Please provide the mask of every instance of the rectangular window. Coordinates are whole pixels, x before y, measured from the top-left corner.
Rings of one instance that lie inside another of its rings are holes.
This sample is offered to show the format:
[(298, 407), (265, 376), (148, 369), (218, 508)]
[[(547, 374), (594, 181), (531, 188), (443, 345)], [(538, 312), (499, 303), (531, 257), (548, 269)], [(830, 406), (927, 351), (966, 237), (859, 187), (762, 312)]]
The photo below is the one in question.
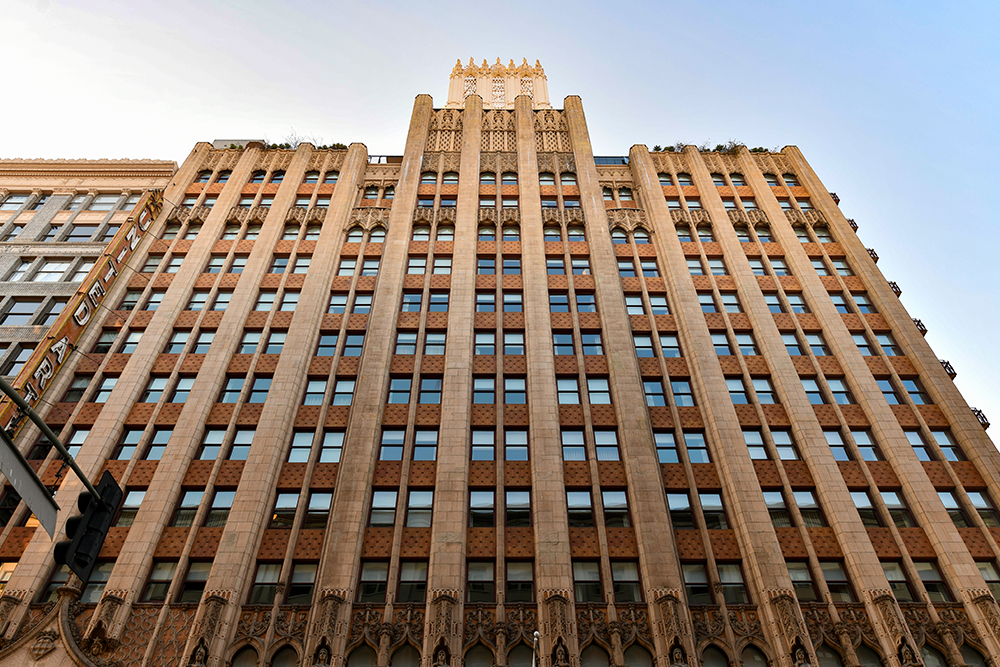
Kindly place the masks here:
[(407, 527), (430, 527), (432, 519), (433, 495), (433, 491), (415, 490), (410, 490), (408, 497), (406, 524)]
[(688, 457), (691, 463), (709, 463), (710, 459), (706, 441), (702, 432), (685, 432), (684, 436)]
[(505, 429), (504, 436), (505, 456), (505, 460), (510, 461), (528, 461), (528, 432), (525, 430), (513, 430)]
[(526, 527), (531, 525), (530, 491), (514, 491), (508, 490), (505, 494), (505, 525), (508, 527)]
[(910, 586), (907, 578), (900, 563), (896, 562), (883, 562), (882, 567), (891, 589), (898, 602), (913, 602), (917, 601)]
[(533, 593), (533, 568), (531, 562), (508, 561), (506, 565), (507, 574), (506, 578), (507, 590), (505, 601), (509, 603), (532, 602), (534, 598)]
[(914, 521), (906, 505), (901, 492), (895, 491), (881, 491), (880, 494), (892, 520), (897, 527), (914, 527), (917, 525)]
[(526, 378), (504, 378), (504, 404), (526, 404)]
[(361, 356), (364, 342), (364, 333), (360, 334), (347, 334), (345, 341), (345, 345), (343, 349), (342, 356), (347, 357), (357, 357)]
[(446, 333), (442, 332), (427, 332), (426, 335), (424, 349), (424, 355), (428, 355), (435, 356), (444, 355), (445, 351)]
[(482, 562), (472, 561), (467, 563), (467, 601), (471, 603), (494, 603), (495, 595), (494, 564), (490, 562)]
[(369, 526), (390, 526), (394, 525), (395, 519), (397, 492), (386, 490), (382, 491), (377, 490), (373, 491), (372, 506)]
[(154, 561), (151, 573), (146, 587), (142, 596), (141, 601), (146, 602), (164, 602), (174, 575), (176, 571), (177, 563), (173, 562)]
[(708, 581), (705, 565), (701, 563), (686, 563), (682, 565), (687, 600), (690, 605), (706, 605), (713, 603), (711, 588)]
[(360, 579), (358, 590), (358, 603), (385, 603), (386, 585), (388, 573), (388, 562), (372, 562), (362, 562)]
[(628, 505), (626, 492), (622, 490), (602, 490), (602, 499), (604, 514), (605, 525), (609, 527), (630, 527), (630, 523)]
[(400, 577), (397, 601), (401, 603), (423, 603), (425, 598), (427, 574), (427, 562), (423, 561), (416, 562), (402, 561), (400, 565)]
[(339, 336), (335, 333), (324, 333), (320, 336), (317, 348), (316, 356), (335, 356)]
[(589, 527), (594, 525), (591, 495), (589, 491), (567, 491), (568, 518), (570, 527)]
[(269, 528), (291, 528), (294, 523), (299, 495), (298, 493), (278, 493), (276, 497), (275, 503), (270, 522)]
[(494, 491), (470, 491), (470, 512), (469, 527), (494, 527)]
[(773, 526), (778, 527), (791, 527), (792, 523), (790, 514), (785, 503), (784, 497), (781, 491), (762, 491), (763, 495)]
[(115, 526), (122, 527), (127, 527), (132, 525), (145, 495), (146, 491), (130, 490), (126, 490), (124, 501), (120, 510), (118, 516)]
[(489, 292), (476, 292), (476, 312), (495, 312), (496, 308), (496, 297), (495, 293)]
[(564, 461), (586, 461), (586, 450), (584, 444), (584, 436), (582, 431), (576, 430), (563, 430), (561, 433), (561, 441)]
[(524, 355), (524, 334), (521, 332), (504, 332), (504, 355)]
[(599, 563), (588, 561), (573, 561), (574, 591), (576, 603), (599, 603), (603, 602), (600, 574)]
[(342, 451), (345, 432), (339, 431), (326, 431), (323, 435), (319, 460), (320, 463), (339, 463)]
[(398, 461), (402, 460), (403, 449), (405, 438), (405, 430), (401, 429), (387, 429), (382, 432), (379, 456), (379, 460)]
[(825, 520), (817, 500), (813, 491), (809, 490), (802, 491), (794, 491), (793, 496), (800, 512), (804, 525), (808, 527), (822, 527), (826, 526)]
[(797, 598), (800, 602), (814, 602), (819, 599), (817, 592), (814, 586), (809, 566), (807, 562), (786, 562), (786, 566)]
[(614, 560), (611, 565), (615, 602), (619, 603), (642, 602), (642, 596), (637, 563), (632, 561), (623, 562)]
[(259, 605), (272, 605), (276, 594), (280, 575), (281, 567), (281, 563), (258, 563), (253, 583), (249, 595), (248, 604)]
[(670, 463), (678, 463), (679, 461), (674, 434), (670, 432), (654, 432), (654, 439), (658, 457), (659, 463), (663, 464)]
[(312, 593), (314, 588), (318, 565), (313, 563), (294, 563), (292, 571), (291, 580), (289, 584), (286, 603), (292, 605), (307, 605), (311, 603), (312, 597)]
[(216, 491), (205, 522), (205, 527), (222, 527), (226, 525), (231, 507), (235, 497), (235, 491)]
[(139, 402), (146, 403), (155, 403), (159, 401), (167, 385), (169, 378), (165, 377), (152, 377), (149, 381), (143, 393), (140, 398)]
[(187, 574), (177, 598), (177, 603), (194, 603), (196, 604), (200, 602), (208, 580), (212, 564), (209, 562), (191, 562), (189, 566)]

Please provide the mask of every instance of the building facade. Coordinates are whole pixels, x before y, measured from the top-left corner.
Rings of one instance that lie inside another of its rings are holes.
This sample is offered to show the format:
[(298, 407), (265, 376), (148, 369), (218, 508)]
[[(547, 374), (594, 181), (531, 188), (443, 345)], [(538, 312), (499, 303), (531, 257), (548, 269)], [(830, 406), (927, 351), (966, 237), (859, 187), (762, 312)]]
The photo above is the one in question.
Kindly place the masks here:
[[(102, 316), (86, 329), (38, 405), (92, 479), (111, 470), (127, 494), (87, 585), (55, 566), (49, 537), (31, 526), (27, 507), (13, 508), (0, 535), (0, 559), (16, 565), (0, 600), (0, 660), (24, 665), (288, 665), (529, 667), (803, 665), (994, 665), (1000, 655), (998, 453), (848, 221), (799, 150), (653, 153), (637, 144), (626, 157), (594, 157), (579, 97), (551, 108), (540, 67), (456, 65), (446, 106), (417, 96), (402, 156), (369, 156), (361, 143), (342, 150), (270, 150), (255, 141), (230, 150), (199, 142), (163, 191), (164, 205), (105, 298)], [(17, 437), (68, 516), (81, 489), (28, 425)]]

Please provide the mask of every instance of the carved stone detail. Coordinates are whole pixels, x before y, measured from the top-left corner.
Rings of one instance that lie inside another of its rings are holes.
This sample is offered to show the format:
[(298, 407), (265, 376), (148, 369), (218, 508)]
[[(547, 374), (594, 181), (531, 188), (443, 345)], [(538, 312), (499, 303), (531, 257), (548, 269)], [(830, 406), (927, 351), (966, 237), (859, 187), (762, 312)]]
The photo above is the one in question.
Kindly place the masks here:
[(546, 617), (543, 626), (543, 633), (551, 638), (572, 636), (575, 632), (569, 614), (569, 603), (568, 596), (558, 593), (553, 593), (545, 598)]
[(286, 217), (286, 223), (295, 223), (300, 224), (305, 220), (306, 214), (306, 208), (302, 207), (293, 207), (288, 210)]
[(725, 630), (725, 619), (719, 607), (714, 605), (710, 606), (691, 607), (690, 611), (694, 628), (695, 640), (695, 645), (700, 644), (702, 640), (710, 638), (722, 636)]
[(763, 641), (764, 635), (758, 610), (755, 605), (729, 605), (727, 607), (729, 624), (738, 642), (748, 639), (754, 638)]
[(246, 221), (249, 215), (249, 207), (235, 206), (230, 209), (230, 210), (227, 216), (227, 222), (242, 224)]
[(250, 222), (258, 222), (263, 223), (265, 220), (270, 210), (270, 207), (257, 206), (250, 209), (248, 217)]
[[(1000, 640), (1000, 609), (992, 596), (988, 592), (975, 598), (973, 601), (976, 606), (982, 615), (987, 626), (992, 633), (994, 637)], [(2, 623), (2, 608), (0, 608), (0, 623)]]
[(576, 608), (577, 625), (580, 645), (583, 646), (594, 639), (606, 647), (611, 647), (611, 639), (606, 607), (596, 604), (579, 604)]
[(57, 647), (57, 641), (59, 638), (59, 634), (56, 630), (48, 629), (39, 633), (36, 638), (29, 651), (35, 661), (39, 660)]
[(348, 642), (348, 648), (366, 640), (371, 646), (378, 648), (380, 644), (380, 633), (384, 616), (382, 607), (377, 605), (364, 605), (355, 607), (352, 614)]
[[(465, 620), (464, 624), (463, 645), (467, 648), (478, 641), (495, 648), (501, 643), (497, 641), (498, 627), (495, 608), (491, 605), (468, 605), (464, 611)], [(501, 644), (500, 649), (505, 649)]]
[(389, 208), (370, 207), (359, 207), (353, 209), (347, 226), (351, 227), (356, 225), (361, 227), (366, 230), (370, 230), (376, 226), (385, 226), (388, 221), (390, 210)]
[(697, 209), (690, 211), (684, 211), (680, 209), (671, 209), (670, 213), (673, 221), (676, 223), (684, 223), (693, 224), (706, 223), (711, 224), (711, 218), (707, 211), (702, 209)]
[(284, 609), (280, 609), (275, 619), (275, 632), (278, 637), (302, 637), (307, 629), (309, 612), (307, 609), (289, 608)]
[(508, 605), (506, 609), (506, 624), (500, 624), (497, 630), (499, 643), (501, 631), (506, 638), (506, 647), (500, 648), (510, 648), (521, 640), (531, 646), (534, 633), (538, 628), (538, 619), (535, 605), (522, 605)]
[(463, 110), (445, 108), (433, 111), (430, 119), (426, 145), (428, 151), (461, 151), (462, 139)]
[(783, 633), (789, 644), (793, 644), (798, 639), (806, 634), (803, 623), (799, 617), (797, 604), (792, 592), (782, 592), (771, 597), (771, 604), (779, 621)]
[(236, 639), (251, 638), (263, 638), (270, 624), (271, 618), (271, 606), (249, 606), (243, 608), (237, 622)]

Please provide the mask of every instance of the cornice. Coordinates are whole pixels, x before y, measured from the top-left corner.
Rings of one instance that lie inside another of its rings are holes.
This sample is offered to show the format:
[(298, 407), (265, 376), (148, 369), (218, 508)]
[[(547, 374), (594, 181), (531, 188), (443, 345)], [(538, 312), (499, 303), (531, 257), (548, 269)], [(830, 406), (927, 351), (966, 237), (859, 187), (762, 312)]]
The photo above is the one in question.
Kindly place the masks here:
[(66, 177), (170, 177), (177, 171), (177, 163), (173, 161), (146, 159), (110, 159), (100, 160), (78, 159), (16, 159), (0, 160), (0, 177), (36, 177), (43, 176)]

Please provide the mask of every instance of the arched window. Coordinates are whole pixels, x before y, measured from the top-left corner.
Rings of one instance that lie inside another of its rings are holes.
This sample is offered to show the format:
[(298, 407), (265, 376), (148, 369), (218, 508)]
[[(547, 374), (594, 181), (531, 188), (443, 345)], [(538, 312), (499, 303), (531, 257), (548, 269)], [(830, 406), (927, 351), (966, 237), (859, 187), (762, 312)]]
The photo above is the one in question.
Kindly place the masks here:
[(493, 172), (481, 172), (480, 177), (480, 184), (496, 184), (496, 174)]
[(374, 243), (383, 243), (386, 235), (386, 230), (381, 227), (375, 227), (372, 231), (369, 237), (369, 242)]
[(453, 226), (446, 225), (444, 226), (439, 226), (437, 230), (436, 239), (438, 241), (453, 241), (454, 239), (455, 230)]
[(614, 196), (613, 189), (610, 187), (602, 187), (603, 201), (614, 201)]
[(513, 225), (509, 225), (502, 228), (502, 240), (506, 242), (515, 242), (520, 241), (520, 236), (519, 227)]
[(634, 644), (624, 651), (624, 662), (626, 667), (653, 667), (653, 662), (652, 657), (646, 649), (637, 644)]
[(349, 654), (347, 662), (347, 667), (374, 667), (377, 657), (373, 649), (367, 645), (361, 645)]
[(202, 170), (198, 175), (195, 181), (197, 183), (209, 183), (211, 178), (212, 172), (211, 170)]
[(176, 238), (181, 228), (181, 224), (171, 224), (166, 227), (163, 234), (162, 238), (166, 240), (171, 240)]
[(940, 652), (931, 646), (925, 643), (921, 648), (920, 651), (925, 667), (948, 667), (948, 663)]
[(321, 227), (318, 225), (309, 225), (306, 229), (304, 240), (317, 240), (320, 235)]
[(419, 667), (420, 661), (420, 654), (413, 646), (406, 644), (393, 653), (390, 660), (391, 667)]
[(966, 664), (972, 667), (986, 667), (986, 663), (984, 658), (978, 651), (967, 644), (963, 644), (960, 650)]
[(183, 238), (187, 240), (191, 240), (196, 238), (202, 227), (202, 224), (190, 224), (183, 237)]
[(742, 226), (733, 227), (737, 237), (741, 243), (747, 243), (752, 242), (752, 239), (747, 228)]
[(761, 651), (752, 646), (748, 646), (743, 651), (741, 655), (741, 662), (743, 667), (767, 667), (767, 660)]
[(531, 667), (533, 661), (532, 650), (523, 643), (518, 645), (508, 653), (507, 663), (508, 667)]
[(639, 228), (634, 231), (633, 236), (634, 242), (637, 244), (649, 244), (649, 233), (643, 229)]
[(253, 172), (252, 177), (251, 175), (250, 183), (263, 183), (267, 172), (260, 170), (257, 171)]
[(286, 225), (282, 237), (283, 240), (293, 240), (297, 239), (299, 231), (299, 227), (295, 225)]
[(861, 644), (855, 651), (859, 664), (863, 667), (882, 667), (883, 663), (876, 652), (865, 644)]
[(828, 228), (824, 227), (817, 227), (813, 229), (817, 238), (820, 243), (832, 243), (833, 239), (831, 234)]
[(560, 178), (562, 185), (576, 185), (577, 183), (576, 174), (572, 172), (564, 172), (560, 174)]
[(232, 667), (256, 667), (258, 663), (258, 656), (256, 651), (253, 647), (247, 646), (237, 653), (232, 660)]
[(298, 656), (295, 650), (290, 646), (286, 646), (276, 653), (272, 659), (271, 663), (271, 667), (296, 667), (298, 664)]
[(628, 240), (626, 232), (618, 228), (617, 228), (612, 231), (612, 240), (614, 244), (627, 244)]
[(547, 242), (557, 242), (562, 240), (561, 231), (560, 227), (552, 226), (546, 226), (544, 229), (544, 240)]
[(764, 226), (754, 228), (755, 232), (758, 238), (761, 243), (769, 243), (773, 242), (773, 240), (770, 229)]
[(420, 225), (418, 226), (414, 226), (412, 233), (412, 241), (428, 241), (430, 238), (430, 227), (425, 225)]
[(218, 176), (215, 183), (221, 183), (223, 184), (227, 182), (232, 172), (229, 170), (226, 170), (219, 172)]
[(387, 186), (383, 192), (383, 199), (390, 200), (394, 199), (394, 186)]
[(678, 225), (676, 228), (678, 237), (681, 242), (692, 242), (693, 240), (690, 228), (685, 225)]
[(421, 174), (421, 184), (436, 184), (437, 180), (437, 174), (434, 172), (425, 172)]
[(329, 184), (333, 184), (337, 183), (339, 176), (339, 171), (330, 171), (325, 174), (323, 182)]
[(517, 173), (513, 172), (504, 172), (502, 175), (502, 184), (507, 185), (517, 185), (518, 181)]
[(697, 233), (700, 241), (705, 242), (713, 242), (715, 241), (713, 233), (710, 227), (706, 226), (699, 226), (697, 229)]
[(248, 226), (246, 234), (244, 238), (247, 240), (256, 240), (259, 236), (262, 226), (259, 224), (256, 224)]
[(678, 184), (681, 186), (691, 186), (693, 183), (690, 175), (686, 173), (678, 173), (677, 176)]
[(493, 654), (490, 650), (479, 644), (466, 653), (465, 662), (465, 667), (492, 667), (494, 663)]
[(799, 181), (795, 175), (790, 173), (783, 173), (782, 177), (786, 184), (791, 187), (795, 187), (800, 185)]
[(658, 174), (658, 176), (661, 186), (674, 186), (672, 175), (667, 173), (662, 172)]
[(349, 230), (347, 238), (347, 242), (352, 243), (359, 243), (363, 241), (364, 235), (364, 230), (360, 227), (353, 227)]
[(765, 173), (764, 176), (765, 180), (769, 186), (776, 187), (780, 186), (780, 182), (775, 174)]
[(712, 173), (711, 175), (714, 185), (719, 186), (727, 186), (725, 179), (723, 175), (719, 173)]
[(813, 242), (806, 228), (799, 226), (793, 227), (797, 237), (801, 243), (808, 243)]
[(821, 644), (816, 647), (816, 654), (819, 665), (819, 667), (843, 667), (843, 663), (838, 653), (824, 644)]
[(729, 175), (731, 181), (734, 186), (746, 186), (746, 182), (744, 176), (739, 173), (733, 173)]
[(632, 192), (631, 188), (623, 187), (619, 189), (619, 201), (632, 201), (633, 199)]
[(539, 185), (555, 185), (555, 178), (553, 173), (549, 172), (543, 172), (539, 174)]
[(496, 241), (496, 228), (491, 225), (481, 225), (478, 230), (478, 241)]
[(608, 654), (599, 646), (595, 644), (591, 644), (581, 652), (581, 667), (609, 667), (610, 661)]
[(378, 194), (379, 188), (376, 186), (368, 186), (364, 188), (364, 193), (363, 198), (369, 200), (374, 200), (378, 198)]
[(275, 172), (274, 171), (269, 182), (279, 184), (282, 182), (285, 175), (285, 171), (280, 170)]
[(578, 226), (574, 226), (567, 229), (567, 237), (570, 242), (582, 242), (586, 241), (585, 231), (583, 227)]
[(715, 646), (708, 646), (702, 654), (702, 661), (703, 667), (728, 667), (728, 660), (723, 652)]
[(451, 171), (443, 174), (442, 184), (457, 184), (459, 181), (459, 173)]
[(224, 229), (221, 239), (230, 240), (237, 239), (239, 235), (240, 227), (237, 225), (227, 225)]
[(309, 171), (305, 174), (303, 183), (312, 184), (318, 183), (319, 179), (319, 171)]

